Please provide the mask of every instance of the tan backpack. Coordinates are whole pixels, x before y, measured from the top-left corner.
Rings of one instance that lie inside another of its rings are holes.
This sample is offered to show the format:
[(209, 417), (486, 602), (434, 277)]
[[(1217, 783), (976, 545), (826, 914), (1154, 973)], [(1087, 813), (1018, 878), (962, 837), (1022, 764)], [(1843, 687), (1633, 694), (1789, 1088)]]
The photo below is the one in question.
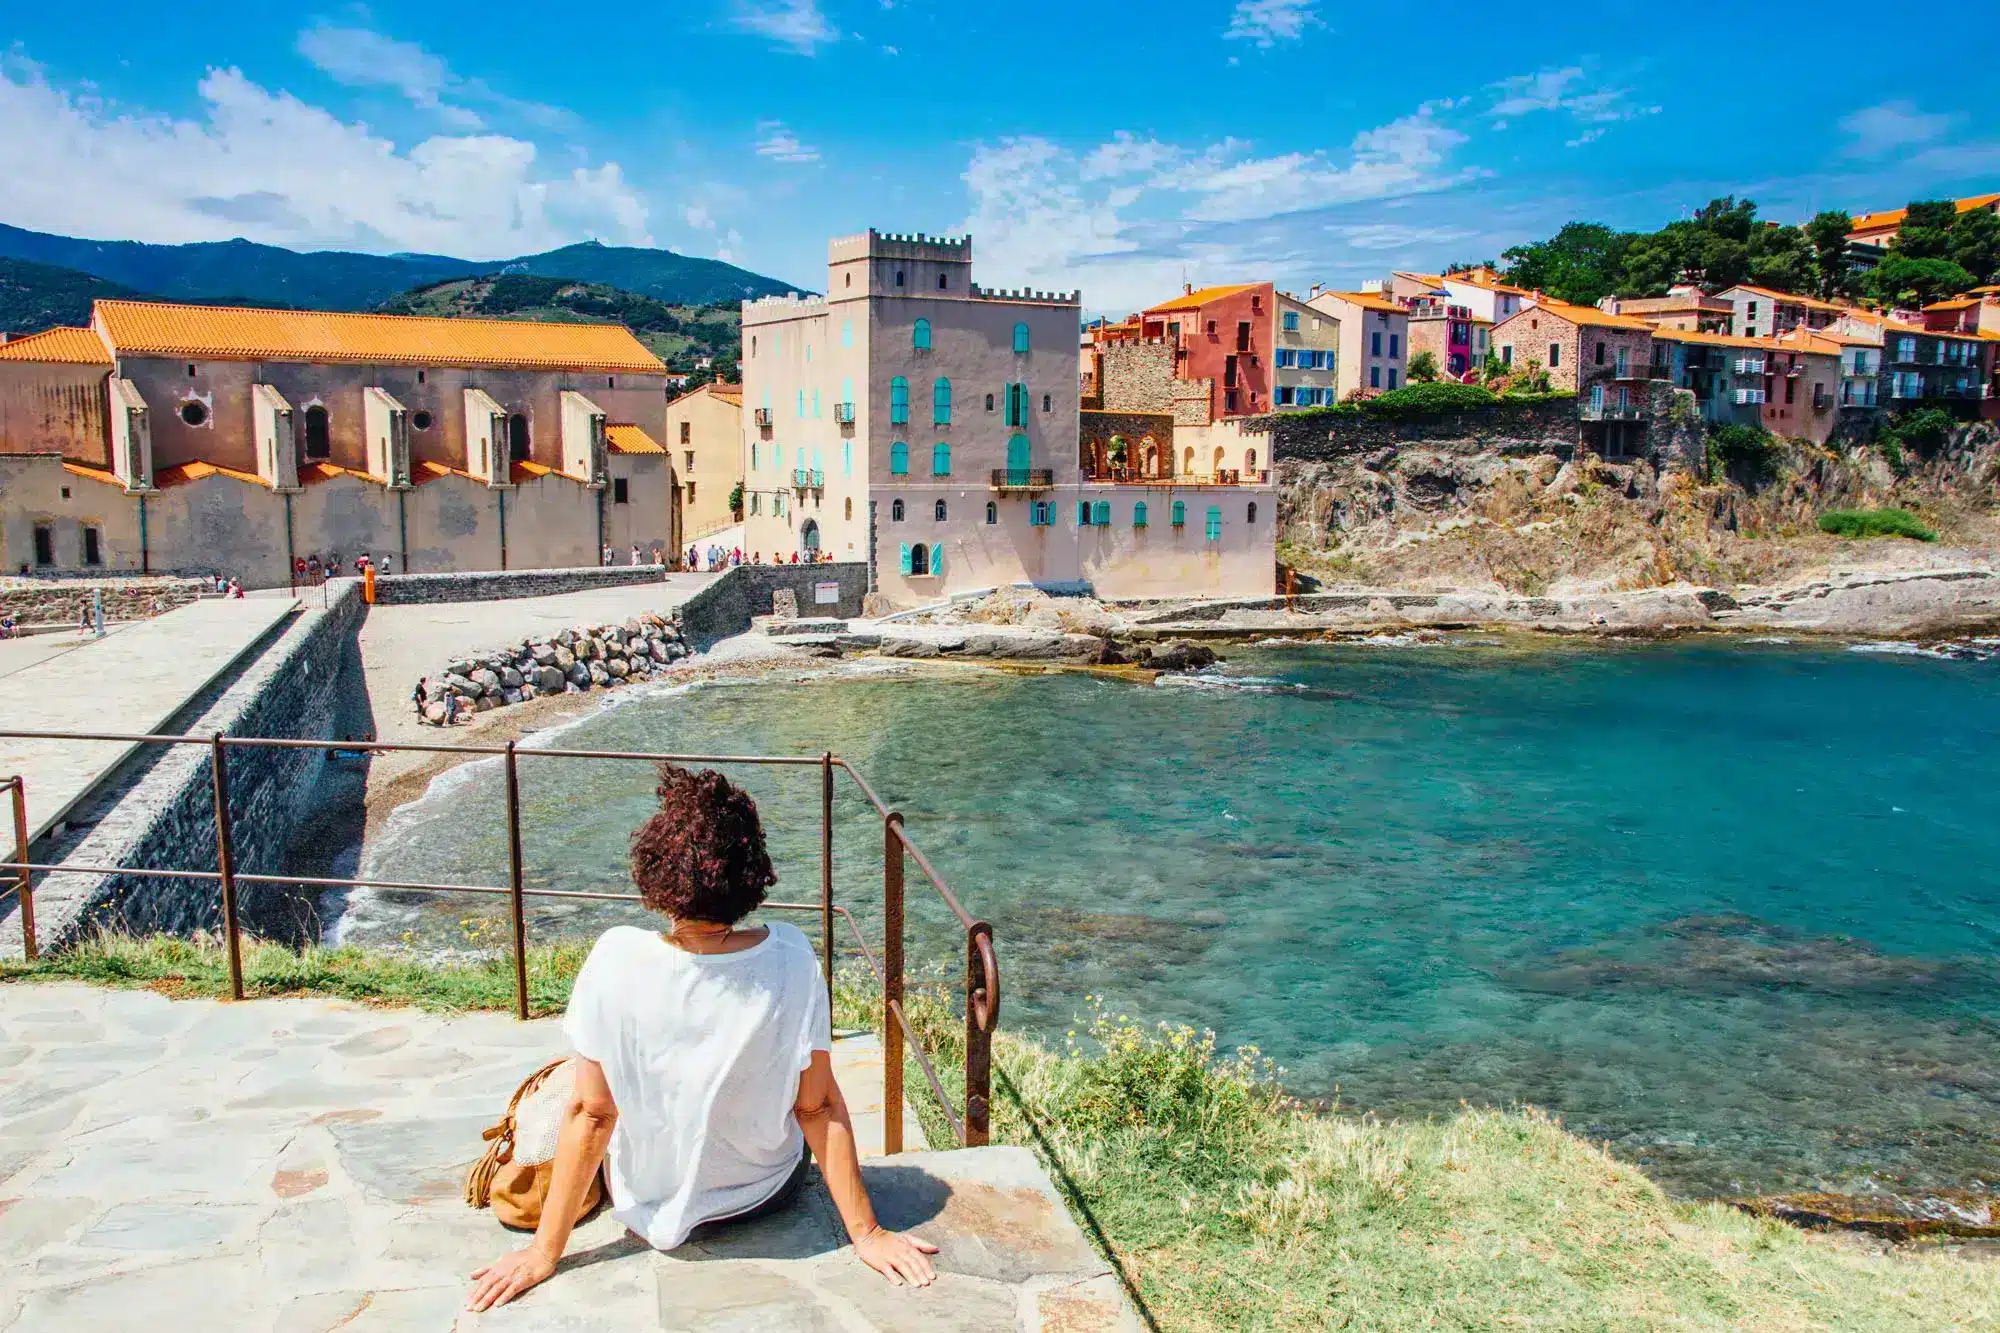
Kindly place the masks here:
[[(507, 1227), (531, 1231), (538, 1227), (551, 1182), (559, 1134), (574, 1090), (575, 1067), (567, 1058), (551, 1062), (527, 1078), (512, 1096), (502, 1120), (482, 1132), (490, 1147), (469, 1173), (463, 1198), (473, 1208), (491, 1207), (497, 1220)], [(578, 1214), (579, 1221), (594, 1210), (603, 1199), (602, 1171), (593, 1174)]]

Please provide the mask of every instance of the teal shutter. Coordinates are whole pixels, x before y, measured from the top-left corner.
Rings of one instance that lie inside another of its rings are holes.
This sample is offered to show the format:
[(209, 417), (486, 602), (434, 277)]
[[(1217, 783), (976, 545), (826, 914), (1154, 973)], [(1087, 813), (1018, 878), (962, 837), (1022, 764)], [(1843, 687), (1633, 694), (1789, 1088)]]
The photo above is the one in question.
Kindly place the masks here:
[(933, 474), (937, 476), (949, 476), (951, 471), (950, 445), (946, 442), (939, 442), (934, 446), (932, 464)]
[(1174, 527), (1181, 527), (1185, 525), (1185, 501), (1175, 500), (1171, 508), (1171, 522)]
[(1096, 501), (1093, 507), (1092, 521), (1095, 526), (1108, 526), (1111, 520), (1110, 511), (1110, 505), (1108, 501)]
[(1015, 324), (1013, 334), (1013, 350), (1017, 353), (1027, 353), (1029, 349), (1029, 328), (1026, 322)]
[(951, 384), (947, 377), (939, 377), (934, 384), (934, 424), (948, 424), (951, 420)]
[(1206, 520), (1206, 539), (1210, 541), (1219, 541), (1221, 537), (1221, 511), (1219, 507), (1212, 506), (1207, 509)]
[(931, 552), (931, 574), (941, 576), (944, 572), (944, 549), (942, 541), (933, 545)]
[(931, 326), (929, 319), (921, 318), (915, 322), (913, 330), (913, 348), (921, 350), (928, 350), (932, 347)]
[[(1029, 439), (1024, 434), (1016, 434), (1010, 437), (1007, 447), (1007, 468), (1010, 473), (1025, 473), (1029, 470), (1031, 462), (1031, 449)], [(1026, 484), (1027, 479), (1024, 474), (1018, 484)]]
[(906, 442), (898, 441), (892, 443), (890, 455), (890, 468), (892, 475), (908, 475), (908, 446)]
[(902, 575), (909, 576), (912, 572), (912, 551), (909, 543), (902, 543), (900, 549), (900, 571)]
[(1134, 504), (1133, 523), (1134, 528), (1142, 528), (1147, 526), (1147, 506), (1145, 501), (1139, 501)]

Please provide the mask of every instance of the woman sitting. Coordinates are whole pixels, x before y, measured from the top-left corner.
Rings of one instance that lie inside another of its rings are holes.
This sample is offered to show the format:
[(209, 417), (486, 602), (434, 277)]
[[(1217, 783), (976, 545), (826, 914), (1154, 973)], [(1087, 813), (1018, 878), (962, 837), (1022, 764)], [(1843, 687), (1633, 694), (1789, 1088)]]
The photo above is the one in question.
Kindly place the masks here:
[(830, 1064), (830, 1019), (823, 977), (806, 936), (789, 924), (737, 929), (775, 880), (754, 801), (717, 773), (661, 766), (660, 809), (632, 838), (632, 876), (646, 904), (672, 922), (665, 933), (620, 926), (604, 932), (575, 980), (564, 1025), (577, 1056), (574, 1094), (562, 1128), (547, 1197), (533, 1243), (475, 1272), (468, 1308), (477, 1312), (511, 1301), (554, 1274), (595, 1173), (606, 1161), (611, 1211), (631, 1231), (661, 1251), (678, 1247), (698, 1225), (758, 1218), (789, 1203), (805, 1181), (809, 1146), (859, 1259), (896, 1285), (927, 1285), (934, 1279), (934, 1245), (878, 1226), (861, 1176), (852, 1126)]

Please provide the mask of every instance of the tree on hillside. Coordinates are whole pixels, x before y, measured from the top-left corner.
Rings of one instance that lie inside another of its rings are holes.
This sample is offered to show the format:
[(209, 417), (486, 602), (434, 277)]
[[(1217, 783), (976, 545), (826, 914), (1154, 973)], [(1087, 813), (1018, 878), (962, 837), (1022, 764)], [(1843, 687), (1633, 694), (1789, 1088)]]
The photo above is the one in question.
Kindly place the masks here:
[(1975, 284), (1971, 275), (1957, 264), (1942, 258), (1914, 258), (1896, 250), (1892, 250), (1868, 276), (1871, 289), (1876, 299), (1884, 304), (1921, 306), (1963, 291)]
[(1430, 350), (1423, 350), (1411, 357), (1408, 363), (1406, 379), (1412, 383), (1425, 383), (1437, 381), (1439, 375), (1439, 368), (1436, 356)]
[(2000, 282), (2000, 216), (1984, 210), (1977, 210), (1956, 216), (1950, 230), (1948, 258), (1971, 274), (1975, 284)]
[(1851, 216), (1843, 210), (1824, 210), (1804, 225), (1803, 231), (1813, 250), (1813, 266), (1816, 293), (1823, 298), (1830, 299), (1847, 291), (1851, 266), (1847, 253), (1847, 237), (1854, 227)]
[(1948, 200), (1912, 201), (1906, 207), (1905, 218), (1890, 246), (1892, 253), (1901, 253), (1913, 259), (1941, 259), (1949, 256), (1949, 234), (1957, 217), (1955, 204)]
[(1503, 253), (1508, 282), (1532, 290), (1542, 290), (1559, 300), (1589, 306), (1618, 290), (1625, 253), (1634, 237), (1595, 223), (1571, 222), (1548, 240), (1511, 248)]

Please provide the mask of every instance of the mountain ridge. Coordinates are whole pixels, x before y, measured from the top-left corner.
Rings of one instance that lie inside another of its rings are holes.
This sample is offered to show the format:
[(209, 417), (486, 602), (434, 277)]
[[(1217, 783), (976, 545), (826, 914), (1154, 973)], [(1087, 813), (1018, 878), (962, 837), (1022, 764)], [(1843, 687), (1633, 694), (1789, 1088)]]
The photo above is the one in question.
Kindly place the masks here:
[(0, 258), (74, 271), (162, 299), (366, 311), (415, 288), (446, 280), (520, 273), (609, 285), (677, 307), (707, 305), (800, 290), (797, 286), (718, 260), (682, 255), (669, 250), (604, 245), (594, 240), (510, 259), (480, 261), (425, 254), (378, 255), (332, 250), (301, 252), (242, 239), (165, 245), (134, 241), (68, 237), (0, 224)]

